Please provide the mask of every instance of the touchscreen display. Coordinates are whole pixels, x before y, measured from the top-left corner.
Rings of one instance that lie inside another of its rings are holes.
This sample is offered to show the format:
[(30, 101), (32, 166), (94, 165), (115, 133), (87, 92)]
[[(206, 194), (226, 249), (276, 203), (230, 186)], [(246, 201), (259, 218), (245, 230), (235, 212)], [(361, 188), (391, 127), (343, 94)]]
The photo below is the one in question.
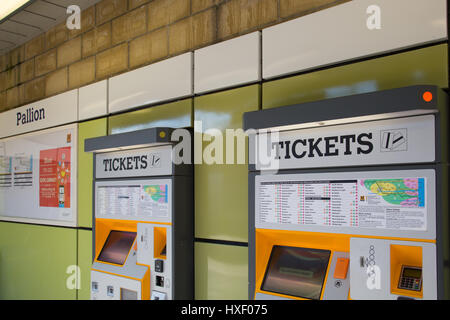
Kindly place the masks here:
[(136, 236), (136, 232), (132, 232), (114, 231), (113, 229), (110, 233), (99, 255), (97, 260), (100, 261), (122, 265), (124, 264), (133, 243)]
[(266, 291), (304, 298), (311, 299), (320, 299), (321, 294), (331, 252), (328, 250), (320, 250), (294, 247), (274, 246), (272, 250), (268, 265), (261, 289)]

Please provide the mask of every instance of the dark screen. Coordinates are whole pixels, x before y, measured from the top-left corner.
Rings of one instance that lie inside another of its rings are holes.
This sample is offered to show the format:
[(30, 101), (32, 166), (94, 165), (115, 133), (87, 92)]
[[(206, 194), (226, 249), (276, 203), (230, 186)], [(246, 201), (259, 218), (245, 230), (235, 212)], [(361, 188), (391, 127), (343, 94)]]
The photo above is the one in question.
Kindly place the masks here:
[(273, 292), (292, 296), (318, 300), (320, 297), (328, 265), (330, 254), (330, 250), (323, 250), (278, 246), (274, 245), (261, 289), (265, 291)]
[(133, 243), (136, 236), (136, 232), (132, 232), (114, 231), (113, 229), (110, 233), (98, 257), (98, 261), (100, 261), (123, 265), (125, 261)]
[(420, 279), (422, 275), (422, 270), (420, 269), (414, 268), (404, 267), (403, 272), (403, 276), (406, 277), (410, 277)]

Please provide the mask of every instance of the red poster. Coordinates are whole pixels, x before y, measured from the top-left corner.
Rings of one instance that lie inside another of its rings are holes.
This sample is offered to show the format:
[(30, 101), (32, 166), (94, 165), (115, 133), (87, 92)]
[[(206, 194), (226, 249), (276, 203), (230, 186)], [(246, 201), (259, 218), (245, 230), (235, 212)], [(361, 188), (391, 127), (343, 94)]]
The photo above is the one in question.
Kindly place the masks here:
[(70, 166), (71, 152), (71, 147), (60, 148), (40, 151), (39, 189), (40, 199), (40, 207), (49, 207), (70, 208), (70, 180), (71, 170)]

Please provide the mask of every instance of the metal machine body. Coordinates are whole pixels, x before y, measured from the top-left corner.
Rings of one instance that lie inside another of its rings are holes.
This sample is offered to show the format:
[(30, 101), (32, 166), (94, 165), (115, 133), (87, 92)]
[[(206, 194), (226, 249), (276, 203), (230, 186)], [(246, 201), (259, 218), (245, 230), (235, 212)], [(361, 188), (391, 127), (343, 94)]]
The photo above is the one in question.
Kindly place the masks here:
[(170, 139), (173, 129), (169, 128), (153, 128), (144, 130), (85, 140), (85, 151), (94, 153), (94, 244), (93, 253), (94, 259), (91, 271), (91, 299), (106, 300), (155, 300), (194, 299), (193, 267), (193, 189), (192, 166), (188, 164), (174, 165), (174, 144)]
[(311, 299), (320, 300), (361, 299), (443, 299), (448, 288), (448, 280), (444, 274), (444, 260), (448, 261), (448, 107), (447, 94), (435, 86), (414, 86), (247, 113), (244, 116), (244, 128), (254, 130), (249, 139), (249, 299)]

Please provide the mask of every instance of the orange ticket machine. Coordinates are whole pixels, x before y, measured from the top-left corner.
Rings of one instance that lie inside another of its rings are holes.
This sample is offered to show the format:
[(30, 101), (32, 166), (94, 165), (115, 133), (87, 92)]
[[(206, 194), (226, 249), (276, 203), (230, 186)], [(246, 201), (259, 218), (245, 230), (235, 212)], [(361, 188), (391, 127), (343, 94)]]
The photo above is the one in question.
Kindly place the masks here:
[(89, 139), (85, 140), (85, 152), (94, 152), (94, 244), (93, 253), (94, 259), (91, 271), (91, 300), (155, 300), (194, 299), (193, 267), (193, 187), (192, 164), (174, 161), (174, 152), (175, 144), (170, 140), (174, 129), (168, 128), (152, 128), (143, 130)]
[(249, 134), (249, 299), (302, 299), (325, 300), (356, 299), (448, 299), (449, 286), (448, 153), (448, 98), (444, 91), (434, 86), (412, 86), (252, 112), (244, 114), (244, 126)]

